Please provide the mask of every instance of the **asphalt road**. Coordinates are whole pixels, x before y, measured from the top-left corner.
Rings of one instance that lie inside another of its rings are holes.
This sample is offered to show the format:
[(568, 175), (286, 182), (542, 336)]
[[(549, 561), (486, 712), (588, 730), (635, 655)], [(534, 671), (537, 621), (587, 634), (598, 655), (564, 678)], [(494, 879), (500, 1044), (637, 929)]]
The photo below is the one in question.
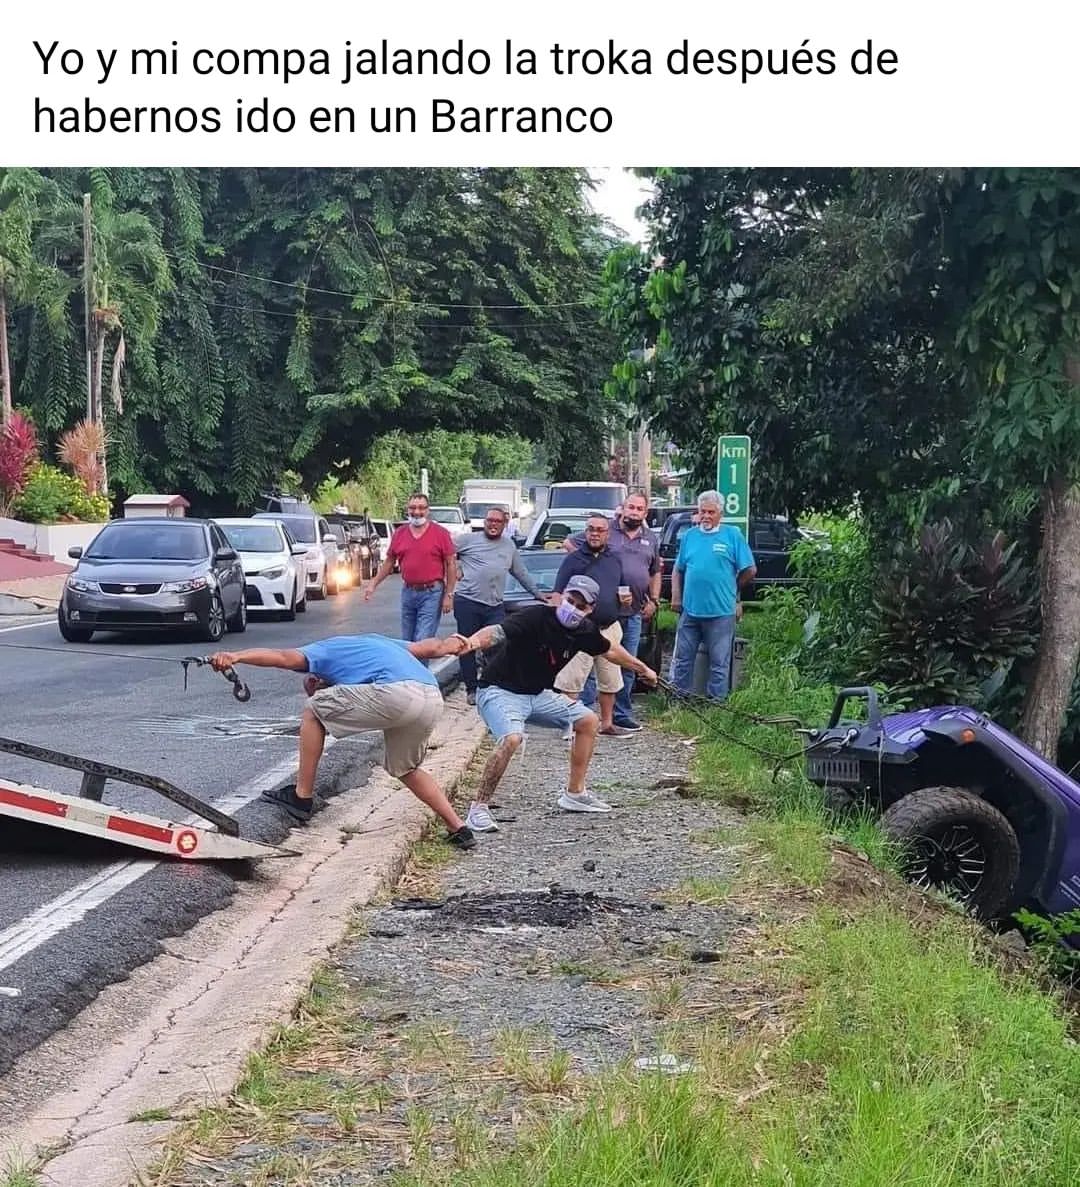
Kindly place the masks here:
[[(208, 668), (191, 669), (185, 693), (181, 665), (120, 658), (109, 653), (164, 658), (206, 653), (207, 643), (101, 634), (85, 645), (65, 645), (52, 619), (38, 625), (0, 628), (0, 735), (160, 776), (201, 798), (215, 801), (240, 820), (242, 836), (272, 843), (285, 842), (289, 831), (279, 810), (258, 800), (259, 791), (291, 781), (295, 771), (297, 721), (303, 698), (298, 675), (266, 669), (240, 669), (254, 695), (245, 705), (234, 700), (228, 683)], [(161, 940), (183, 932), (201, 917), (228, 904), (238, 879), (253, 877), (252, 867), (157, 861), (130, 848), (72, 838), (58, 831), (0, 819), (0, 989), (17, 990), (18, 997), (0, 992), (0, 1073), (75, 1015), (103, 988), (159, 953)], [(374, 632), (399, 636), (398, 579), (392, 578), (367, 605), (356, 590), (316, 603), (290, 624), (252, 618), (246, 634), (226, 636), (221, 648), (297, 646), (336, 634)], [(362, 785), (381, 756), (381, 738), (367, 735), (330, 746), (321, 767), (317, 795), (325, 797)], [(7, 778), (60, 792), (78, 793), (80, 773), (0, 754), (0, 772)], [(187, 814), (151, 793), (132, 786), (108, 784), (106, 802), (177, 820)], [(16, 649), (10, 645), (57, 648), (55, 652)], [(445, 616), (441, 634), (453, 630), (453, 617)]]

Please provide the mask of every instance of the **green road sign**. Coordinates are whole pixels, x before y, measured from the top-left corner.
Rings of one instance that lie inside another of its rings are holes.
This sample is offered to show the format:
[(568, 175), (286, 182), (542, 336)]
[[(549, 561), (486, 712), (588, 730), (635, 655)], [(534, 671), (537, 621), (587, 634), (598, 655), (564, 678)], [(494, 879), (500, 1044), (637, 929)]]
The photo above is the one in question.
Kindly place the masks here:
[(750, 437), (745, 435), (720, 436), (718, 444), (716, 488), (723, 498), (723, 521), (738, 526), (749, 541), (750, 444)]

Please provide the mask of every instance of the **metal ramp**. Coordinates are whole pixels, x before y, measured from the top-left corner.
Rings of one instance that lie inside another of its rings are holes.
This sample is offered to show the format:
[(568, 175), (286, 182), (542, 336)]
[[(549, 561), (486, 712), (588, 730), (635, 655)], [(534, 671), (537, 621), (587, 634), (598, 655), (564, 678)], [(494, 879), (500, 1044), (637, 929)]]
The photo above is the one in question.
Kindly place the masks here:
[[(159, 777), (0, 737), (0, 752), (84, 772), (79, 795), (71, 796), (8, 780), (0, 773), (0, 816), (121, 843), (165, 856), (190, 860), (246, 860), (295, 855), (294, 851), (240, 838), (238, 821)], [(177, 822), (103, 804), (105, 786), (109, 779), (147, 788), (209, 822), (213, 827), (186, 822)]]

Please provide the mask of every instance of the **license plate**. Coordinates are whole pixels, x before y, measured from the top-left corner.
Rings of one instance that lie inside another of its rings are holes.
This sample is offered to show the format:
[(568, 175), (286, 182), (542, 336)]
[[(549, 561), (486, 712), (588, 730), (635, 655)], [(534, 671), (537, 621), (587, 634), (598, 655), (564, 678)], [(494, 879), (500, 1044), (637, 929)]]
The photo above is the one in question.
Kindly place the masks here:
[(809, 780), (818, 784), (826, 784), (856, 786), (861, 784), (859, 760), (848, 757), (824, 757), (809, 755), (806, 761), (806, 772)]

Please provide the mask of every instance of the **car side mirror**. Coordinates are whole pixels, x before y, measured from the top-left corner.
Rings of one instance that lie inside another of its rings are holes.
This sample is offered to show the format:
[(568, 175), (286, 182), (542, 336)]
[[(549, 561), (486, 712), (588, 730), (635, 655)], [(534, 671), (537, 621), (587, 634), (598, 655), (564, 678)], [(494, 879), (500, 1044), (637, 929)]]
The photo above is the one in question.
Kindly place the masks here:
[(336, 538), (331, 534), (327, 534), (322, 537), (322, 542), (325, 544), (337, 544)]
[(218, 548), (214, 555), (214, 560), (224, 563), (228, 563), (236, 560), (238, 554), (232, 548)]
[(308, 550), (306, 545), (300, 544), (293, 544), (291, 547), (291, 552), (293, 556), (305, 556)]
[(73, 546), (68, 549), (67, 555), (72, 559), (79, 560), (83, 555), (83, 548), (79, 546)]

